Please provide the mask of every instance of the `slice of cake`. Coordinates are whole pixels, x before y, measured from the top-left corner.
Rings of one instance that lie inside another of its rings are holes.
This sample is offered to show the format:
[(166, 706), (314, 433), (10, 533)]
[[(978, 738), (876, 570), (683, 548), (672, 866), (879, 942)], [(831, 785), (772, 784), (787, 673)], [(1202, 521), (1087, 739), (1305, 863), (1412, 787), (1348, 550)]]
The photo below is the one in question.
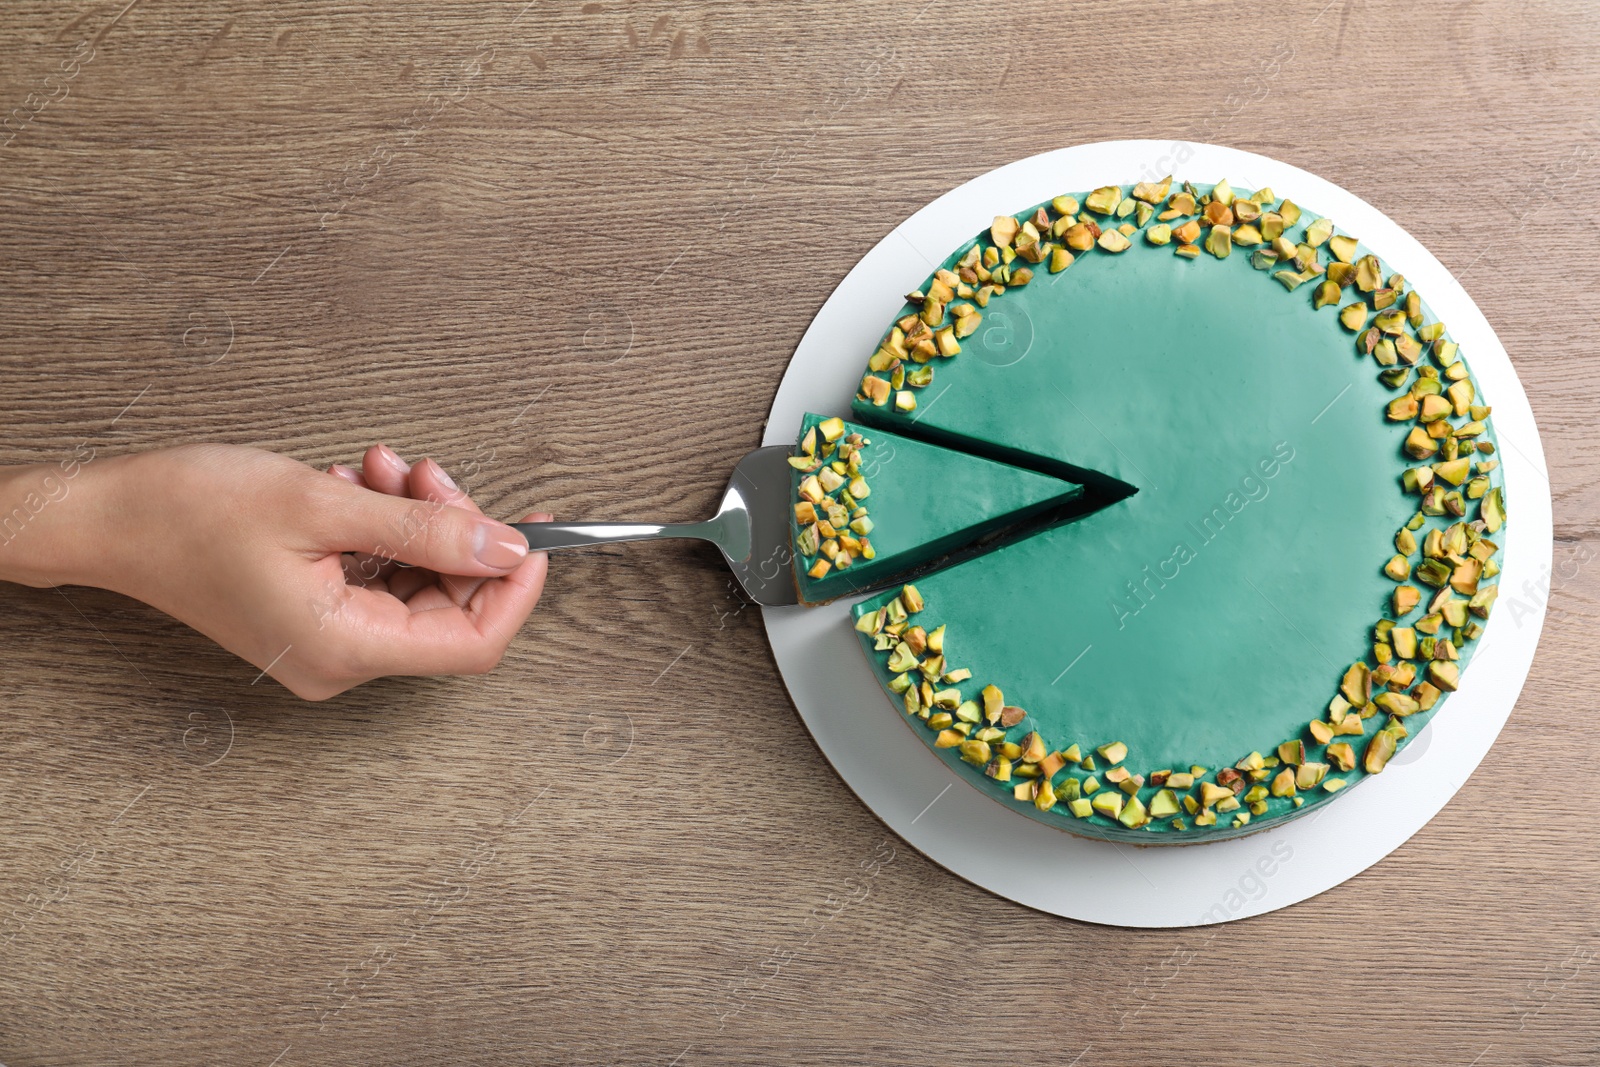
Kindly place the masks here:
[(791, 516), (795, 577), (802, 602), (817, 603), (885, 583), (1003, 529), (1070, 506), (1083, 492), (1072, 482), (832, 417), (810, 414), (804, 419), (793, 458), (795, 498)]
[[(870, 599), (855, 609), (864, 649), (892, 699), (919, 735), (972, 784), (1027, 815), (1086, 836), (1141, 843), (1210, 840), (1254, 831), (1319, 807), (1386, 766), (1458, 689), (1494, 604), (1506, 503), (1490, 413), (1456, 343), (1414, 290), (1353, 235), (1277, 194), (1157, 182), (1064, 196), (1005, 217), (955, 251), (900, 312), (870, 359), (853, 411), (862, 422), (1129, 494), (1091, 514), (918, 579), (915, 589)], [(985, 351), (990, 324), (1004, 316), (1008, 351)]]

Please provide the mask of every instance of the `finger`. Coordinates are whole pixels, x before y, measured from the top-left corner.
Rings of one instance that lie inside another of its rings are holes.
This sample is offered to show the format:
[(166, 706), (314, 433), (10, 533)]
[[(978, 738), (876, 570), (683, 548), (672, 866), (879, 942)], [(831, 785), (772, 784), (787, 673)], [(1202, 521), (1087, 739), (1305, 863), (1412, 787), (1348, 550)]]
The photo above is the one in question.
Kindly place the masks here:
[(395, 496), (404, 496), (407, 492), (407, 481), (411, 468), (396, 452), (381, 444), (374, 444), (363, 456), (363, 470), (368, 486), (375, 491)]
[(319, 493), (308, 518), (323, 549), (330, 551), (368, 553), (451, 575), (498, 576), (514, 570), (528, 557), (527, 541), (514, 529), (469, 510), (436, 502), (411, 500), (356, 488), (330, 478), (329, 493)]
[(411, 468), (408, 481), (408, 494), (415, 499), (427, 499), (481, 513), (481, 509), (456, 484), (438, 463), (430, 457), (423, 460)]
[[(450, 505), (481, 514), (481, 509), (462, 491), (437, 462), (430, 458), (426, 458), (411, 468), (408, 482), (409, 494), (413, 499), (424, 500)], [(438, 584), (450, 601), (459, 607), (465, 607), (485, 579), (440, 574)]]
[[(481, 587), (467, 608), (468, 615), (475, 620), (480, 630), (502, 638), (509, 644), (510, 636), (522, 626), (540, 599), (548, 572), (548, 553), (532, 552), (521, 566), (505, 577), (487, 582)], [(546, 522), (551, 520), (550, 514), (534, 513), (520, 520), (524, 522)]]
[(376, 557), (364, 554), (340, 554), (341, 568), (346, 584), (378, 591), (392, 593), (390, 577), (410, 570), (392, 562), (385, 562)]
[[(500, 660), (515, 633), (540, 598), (547, 570), (546, 553), (530, 553), (522, 564), (506, 576), (486, 582), (467, 610), (444, 604), (430, 610), (412, 611), (391, 597), (368, 590), (352, 590), (349, 609), (335, 615), (347, 643), (350, 675), (364, 679), (389, 675), (481, 674), (493, 668)], [(549, 516), (533, 515), (523, 521), (548, 521)]]
[(367, 484), (362, 474), (350, 467), (340, 464), (334, 464), (329, 467), (329, 473), (341, 478), (359, 487), (366, 488)]
[[(399, 567), (388, 579), (387, 584), (389, 592), (398, 599), (409, 604), (420, 594), (433, 589), (441, 598), (446, 596), (439, 588), (438, 577), (434, 572), (419, 568)], [(447, 598), (440, 604), (433, 604), (428, 606), (442, 606), (442, 603), (455, 603)]]

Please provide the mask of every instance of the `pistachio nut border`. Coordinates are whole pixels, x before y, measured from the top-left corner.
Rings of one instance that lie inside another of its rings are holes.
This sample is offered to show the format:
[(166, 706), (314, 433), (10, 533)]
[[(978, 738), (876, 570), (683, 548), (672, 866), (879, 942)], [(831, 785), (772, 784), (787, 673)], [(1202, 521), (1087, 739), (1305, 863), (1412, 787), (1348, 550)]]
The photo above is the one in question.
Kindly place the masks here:
[[(1505, 492), (1489, 431), (1491, 408), (1481, 403), (1459, 346), (1403, 279), (1333, 223), (1263, 189), (1244, 196), (1223, 180), (1204, 192), (1185, 181), (1175, 193), (1168, 179), (1098, 188), (1082, 197), (1063, 195), (1020, 216), (1002, 215), (953, 263), (906, 297), (910, 310), (896, 320), (869, 360), (857, 398), (904, 414), (917, 410), (917, 393), (932, 384), (937, 362), (959, 356), (961, 340), (975, 332), (990, 301), (1033, 280), (1035, 265), (1059, 274), (1087, 255), (1124, 255), (1138, 243), (1148, 250), (1170, 246), (1176, 257), (1225, 259), (1237, 250), (1291, 293), (1309, 284), (1314, 309), (1325, 309), (1379, 367), (1378, 379), (1396, 395), (1384, 407), (1387, 420), (1412, 426), (1403, 443), (1402, 489), (1419, 497), (1417, 513), (1394, 535), (1394, 552), (1381, 569), (1395, 583), (1387, 615), (1372, 626), (1370, 652), (1347, 669), (1323, 715), (1267, 754), (1254, 750), (1231, 766), (1132, 770), (1122, 741), (1052, 747), (993, 682), (968, 695), (972, 672), (946, 661), (946, 626), (930, 628), (914, 619), (927, 605), (912, 584), (877, 608), (858, 612), (855, 628), (884, 661), (907, 715), (934, 733), (933, 745), (957, 755), (1039, 812), (1126, 830), (1242, 828), (1255, 818), (1290, 814), (1316, 792), (1335, 793), (1350, 784), (1352, 773), (1379, 774), (1408, 740), (1407, 718), (1431, 709), (1459, 684), (1462, 649), (1481, 637), (1498, 593), (1499, 533), (1506, 520)], [(1366, 724), (1381, 714), (1384, 723), (1369, 737)]]
[(788, 464), (797, 472), (793, 510), (795, 525), (794, 543), (797, 556), (797, 576), (801, 572), (818, 581), (834, 570), (844, 571), (856, 560), (872, 560), (877, 556), (868, 536), (875, 528), (865, 501), (871, 491), (862, 469), (862, 457), (872, 441), (858, 433), (848, 433), (843, 418), (829, 417), (806, 430)]

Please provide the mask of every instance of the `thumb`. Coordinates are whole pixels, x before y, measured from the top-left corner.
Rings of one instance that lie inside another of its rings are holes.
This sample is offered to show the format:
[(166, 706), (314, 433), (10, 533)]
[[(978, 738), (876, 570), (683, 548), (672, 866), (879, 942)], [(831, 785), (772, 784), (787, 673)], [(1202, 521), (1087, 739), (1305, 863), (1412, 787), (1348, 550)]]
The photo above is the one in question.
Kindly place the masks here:
[(516, 568), (529, 555), (525, 538), (509, 526), (469, 510), (429, 500), (408, 499), (352, 487), (339, 504), (329, 533), (336, 543), (328, 546), (343, 552), (364, 552), (450, 575), (499, 576)]

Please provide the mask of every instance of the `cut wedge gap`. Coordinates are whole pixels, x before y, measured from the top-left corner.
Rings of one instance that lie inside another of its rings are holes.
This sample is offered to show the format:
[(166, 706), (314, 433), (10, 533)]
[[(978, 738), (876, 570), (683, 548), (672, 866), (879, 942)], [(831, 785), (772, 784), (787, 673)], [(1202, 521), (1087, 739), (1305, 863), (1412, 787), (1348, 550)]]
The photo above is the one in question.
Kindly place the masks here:
[(855, 595), (988, 551), (1049, 526), (1066, 522), (1103, 507), (1107, 497), (1069, 480), (853, 422), (811, 414), (803, 420), (796, 446), (790, 522), (795, 555), (793, 569), (801, 602), (813, 604)]
[[(1091, 469), (1072, 465), (1062, 461), (922, 424), (883, 416), (882, 426), (893, 426), (895, 433), (940, 446), (953, 452), (990, 460), (1008, 467), (1034, 472), (1080, 485), (1099, 502), (1093, 510), (1132, 496), (1139, 491), (1138, 486)], [(882, 434), (877, 410), (868, 405), (858, 404), (852, 413)]]

